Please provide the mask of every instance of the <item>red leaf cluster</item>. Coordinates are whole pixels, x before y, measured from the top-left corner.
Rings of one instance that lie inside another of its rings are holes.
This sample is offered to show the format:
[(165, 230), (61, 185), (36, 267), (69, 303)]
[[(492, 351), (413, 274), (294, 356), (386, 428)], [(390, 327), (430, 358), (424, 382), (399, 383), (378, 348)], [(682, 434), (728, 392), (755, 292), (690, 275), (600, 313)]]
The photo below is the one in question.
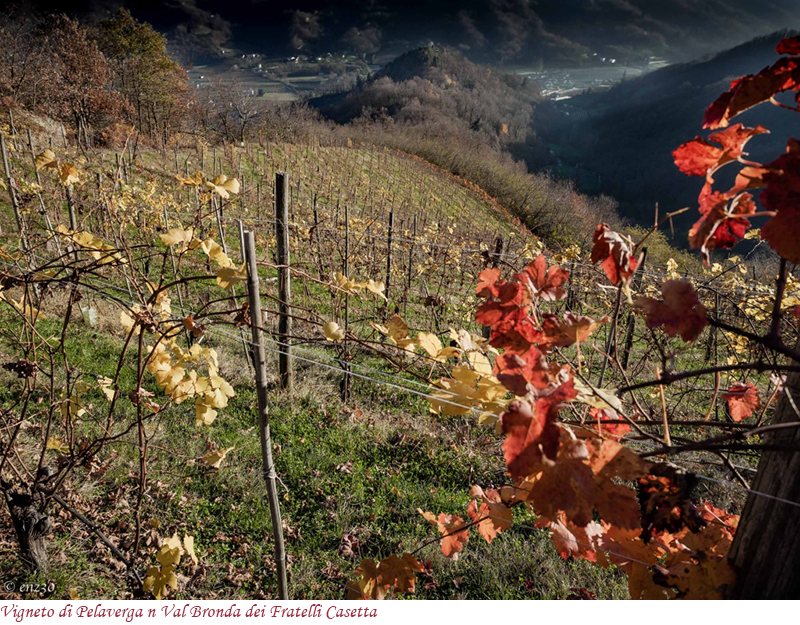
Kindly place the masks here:
[[(708, 264), (710, 250), (730, 247), (740, 240), (750, 225), (749, 217), (757, 213), (752, 196), (743, 191), (764, 187), (759, 199), (774, 215), (762, 228), (761, 235), (780, 256), (793, 263), (800, 262), (800, 151), (796, 139), (789, 139), (786, 153), (764, 166), (742, 160), (744, 144), (753, 136), (767, 132), (763, 127), (747, 128), (739, 124), (729, 127), (730, 120), (753, 106), (769, 101), (778, 104), (775, 95), (788, 91), (795, 91), (795, 100), (800, 106), (800, 37), (791, 37), (781, 41), (775, 50), (784, 57), (757, 73), (744, 76), (732, 82), (729, 91), (722, 94), (707, 109), (704, 120), (704, 128), (726, 128), (709, 136), (708, 140), (698, 137), (676, 149), (673, 154), (676, 165), (687, 175), (706, 175), (706, 184), (700, 195), (700, 218), (690, 232), (690, 242), (693, 248), (702, 250), (704, 260)], [(738, 173), (734, 187), (723, 193), (711, 191), (712, 176), (719, 167), (737, 160), (747, 165)]]
[(695, 176), (711, 176), (716, 170), (725, 165), (736, 160), (744, 154), (743, 149), (745, 144), (754, 136), (768, 132), (762, 125), (754, 128), (745, 127), (741, 124), (737, 124), (724, 130), (711, 134), (708, 141), (699, 137), (682, 145), (672, 152), (675, 163), (684, 174)]
[(608, 224), (603, 223), (598, 225), (593, 237), (593, 247), (591, 255), (592, 264), (600, 263), (610, 282), (615, 285), (620, 285), (623, 281), (628, 282), (633, 275), (638, 265), (638, 261), (632, 254), (630, 247), (630, 241), (611, 229)]
[[(796, 57), (783, 57), (771, 66), (765, 68), (756, 74), (749, 74), (735, 80), (731, 83), (729, 91), (722, 94), (707, 108), (704, 118), (703, 127), (715, 129), (729, 126), (729, 120), (756, 105), (769, 100), (777, 94), (789, 90), (797, 91), (800, 86), (800, 66)], [(794, 49), (795, 44), (787, 42), (785, 45), (779, 44), (779, 49)]]
[[(536, 525), (548, 528), (561, 557), (586, 559), (607, 567), (614, 563), (627, 573), (632, 598), (662, 598), (680, 596), (718, 596), (733, 574), (724, 557), (736, 526), (722, 511), (696, 507), (689, 498), (693, 476), (668, 465), (652, 465), (615, 440), (631, 430), (627, 424), (608, 423), (620, 419), (615, 410), (591, 408), (591, 419), (579, 432), (580, 438), (557, 417), (566, 403), (578, 398), (571, 368), (546, 360), (554, 348), (584, 342), (599, 325), (608, 321), (567, 313), (560, 316), (539, 311), (539, 302), (563, 298), (567, 273), (539, 258), (506, 282), (497, 268), (481, 271), (476, 293), (487, 300), (478, 310), (476, 320), (491, 327), (490, 345), (503, 351), (493, 364), (496, 378), (517, 396), (500, 416), (504, 457), (513, 485), (496, 490), (473, 487), (467, 515), (487, 543), (513, 523), (512, 505), (523, 502), (531, 506), (539, 517)], [(663, 300), (640, 298), (637, 304), (645, 312), (650, 327), (663, 326), (668, 334), (694, 340), (706, 324), (705, 311), (690, 283), (678, 280), (662, 285)], [(602, 223), (596, 231), (592, 261), (601, 262), (610, 281), (620, 286), (630, 279), (637, 265), (628, 241)], [(422, 513), (443, 533), (442, 552), (452, 558), (460, 551), (469, 535), (460, 517)], [(638, 483), (638, 493), (625, 484)]]

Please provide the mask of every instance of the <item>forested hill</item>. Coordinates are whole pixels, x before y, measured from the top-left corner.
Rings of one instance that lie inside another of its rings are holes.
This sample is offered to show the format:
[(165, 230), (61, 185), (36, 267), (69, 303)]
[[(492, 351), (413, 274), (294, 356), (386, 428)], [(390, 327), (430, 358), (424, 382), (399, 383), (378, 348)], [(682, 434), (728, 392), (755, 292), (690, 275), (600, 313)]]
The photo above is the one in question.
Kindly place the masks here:
[(534, 104), (541, 100), (538, 84), (521, 76), (506, 73), (468, 61), (460, 52), (446, 47), (430, 45), (409, 52), (398, 57), (372, 78), (347, 93), (319, 98), (310, 102), (328, 117), (340, 123), (348, 122), (360, 117), (371, 118), (388, 117), (400, 124), (442, 124), (458, 133), (476, 133), (483, 139), (497, 146), (525, 140), (529, 133)]
[[(777, 60), (775, 46), (785, 33), (777, 33), (770, 36), (759, 38), (712, 57), (689, 63), (670, 66), (639, 78), (627, 81), (604, 93), (586, 94), (563, 102), (547, 103), (537, 108), (534, 124), (537, 132), (548, 144), (555, 162), (552, 166), (563, 174), (578, 179), (581, 190), (607, 193), (618, 201), (621, 215), (641, 224), (652, 224), (655, 203), (659, 202), (662, 212), (695, 205), (701, 181), (688, 179), (674, 166), (671, 153), (680, 144), (698, 135), (706, 136), (701, 127), (704, 110), (720, 93), (727, 90), (733, 79), (746, 73), (755, 73)], [(796, 123), (790, 112), (767, 106), (746, 113), (736, 120), (748, 125), (763, 124), (773, 133), (759, 137), (747, 145), (751, 155), (755, 160), (782, 152), (781, 139), (790, 133), (790, 124)], [(676, 226), (685, 231), (692, 224), (692, 213), (679, 217)]]

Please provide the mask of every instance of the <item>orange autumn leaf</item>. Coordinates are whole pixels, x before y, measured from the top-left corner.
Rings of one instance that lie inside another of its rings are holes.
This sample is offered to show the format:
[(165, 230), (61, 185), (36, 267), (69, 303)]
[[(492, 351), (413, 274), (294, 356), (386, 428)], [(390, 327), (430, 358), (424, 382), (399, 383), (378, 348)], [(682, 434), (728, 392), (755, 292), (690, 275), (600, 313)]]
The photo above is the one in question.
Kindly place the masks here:
[(458, 554), (463, 548), (468, 541), (468, 529), (464, 527), (464, 521), (460, 516), (441, 513), (436, 517), (433, 513), (423, 511), (418, 508), (418, 512), (429, 522), (433, 525), (436, 525), (438, 530), (443, 536), (441, 540), (441, 551), (443, 555), (454, 560), (458, 559)]
[(563, 319), (553, 314), (543, 314), (542, 327), (545, 337), (545, 341), (549, 347), (562, 347), (585, 342), (598, 327), (610, 321), (609, 317), (604, 317), (598, 320), (586, 315), (580, 315), (570, 312), (564, 314)]
[[(489, 543), (502, 531), (510, 528), (513, 522), (513, 511), (500, 500), (500, 494), (497, 490), (489, 489), (485, 495), (481, 489), (479, 495), (468, 504), (467, 513), (470, 519), (476, 523), (479, 534)], [(478, 499), (484, 499), (479, 503)]]
[(480, 272), (478, 276), (479, 281), (475, 292), (477, 296), (487, 298), (498, 296), (498, 289), (496, 285), (497, 281), (500, 279), (501, 271), (499, 268), (487, 268)]
[(735, 422), (740, 422), (752, 415), (754, 410), (758, 409), (760, 405), (760, 401), (757, 388), (750, 381), (744, 384), (738, 383), (732, 385), (722, 397), (728, 404), (731, 417)]
[(415, 589), (416, 577), (415, 573), (422, 573), (424, 569), (421, 563), (408, 553), (403, 553), (402, 558), (393, 554), (381, 561), (378, 570), (378, 583), (383, 585), (387, 588), (394, 586), (401, 592), (413, 593)]

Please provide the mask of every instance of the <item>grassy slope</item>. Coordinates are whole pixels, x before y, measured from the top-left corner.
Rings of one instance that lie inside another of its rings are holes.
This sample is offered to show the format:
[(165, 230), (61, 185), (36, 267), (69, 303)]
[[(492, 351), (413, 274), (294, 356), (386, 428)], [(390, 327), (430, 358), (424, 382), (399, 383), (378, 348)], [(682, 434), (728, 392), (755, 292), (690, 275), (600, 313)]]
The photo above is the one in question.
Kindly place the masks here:
[[(298, 390), (294, 399), (276, 391), (270, 396), (277, 471), (283, 482), (282, 503), (291, 569), (292, 595), (299, 598), (342, 598), (345, 582), (363, 556), (377, 558), (418, 547), (434, 535), (415, 508), (464, 514), (469, 485), (504, 482), (502, 457), (497, 438), (470, 420), (431, 418), (425, 400), (356, 378), (351, 405), (343, 406), (337, 396), (338, 374), (298, 362)], [(181, 565), (177, 598), (247, 598), (275, 596), (269, 516), (260, 475), (259, 441), (254, 430), (256, 397), (239, 349), (211, 335), (208, 343), (220, 351), (221, 374), (234, 383), (238, 394), (209, 428), (197, 429), (190, 405), (173, 407), (159, 424), (152, 442), (150, 475), (143, 516), (148, 531), (146, 552), (154, 555), (158, 538), (186, 532), (195, 535), (201, 564), (196, 568)], [(585, 586), (605, 597), (626, 596), (623, 577), (582, 562), (563, 562), (544, 531), (533, 529), (531, 517), (487, 545), (474, 538), (456, 563), (443, 558), (435, 542), (422, 548), (417, 557), (431, 561), (432, 577), (420, 576), (417, 598), (564, 598), (571, 587)], [(503, 229), (514, 229), (493, 206), (449, 177), (416, 160), (373, 150), (284, 147), (270, 156), (271, 167), (291, 170), (314, 182), (304, 188), (325, 188), (336, 173), (357, 190), (353, 205), (376, 214), (387, 206), (358, 200), (365, 184), (383, 177), (391, 189), (401, 219), (409, 220), (410, 208), (426, 202), (427, 214), (442, 220), (459, 214), (457, 231), (444, 237), (454, 242), (477, 243)], [(130, 597), (120, 566), (82, 524), (61, 511), (55, 518), (52, 579), (56, 584), (55, 598), (67, 598), (72, 587), (84, 598)], [(137, 450), (130, 444), (120, 444), (104, 453), (116, 455), (107, 472), (79, 468), (68, 486), (67, 499), (101, 525), (112, 539), (123, 546), (132, 539), (131, 507), (135, 500)], [(74, 367), (88, 375), (110, 375), (121, 338), (113, 320), (117, 312), (95, 299), (104, 332), (76, 324), (70, 346)], [(8, 516), (3, 510), (0, 567), (5, 578), (24, 580)], [(235, 447), (219, 472), (198, 461), (208, 449), (208, 442)], [(0, 399), (5, 405), (12, 399), (16, 379), (3, 371)], [(352, 556), (340, 549), (343, 535), (355, 536), (359, 544)], [(14, 346), (1, 345), (0, 354), (4, 362)], [(5, 209), (4, 232), (15, 229)], [(89, 397), (99, 407), (104, 400), (98, 392)], [(301, 186), (300, 206), (310, 206)], [(333, 193), (322, 209), (333, 211)], [(151, 158), (150, 172), (164, 168)]]

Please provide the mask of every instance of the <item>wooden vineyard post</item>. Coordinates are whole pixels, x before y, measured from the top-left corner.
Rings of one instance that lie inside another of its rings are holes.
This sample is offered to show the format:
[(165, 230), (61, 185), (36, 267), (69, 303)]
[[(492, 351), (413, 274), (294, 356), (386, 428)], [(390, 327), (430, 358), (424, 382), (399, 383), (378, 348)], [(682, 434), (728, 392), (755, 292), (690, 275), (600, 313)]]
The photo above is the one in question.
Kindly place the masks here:
[(407, 278), (407, 283), (406, 292), (404, 295), (404, 317), (407, 313), (407, 307), (408, 299), (411, 289), (414, 255), (414, 249), (417, 233), (417, 216), (415, 213), (413, 221), (413, 229), (412, 242), (410, 245)]
[(27, 236), (27, 227), (21, 213), (18, 199), (15, 191), (16, 185), (11, 172), (8, 160), (4, 135), (0, 134), (0, 146), (2, 150), (2, 155), (4, 171), (9, 195), (18, 229), (22, 248), (26, 253), (30, 251), (30, 248)]
[(265, 348), (263, 341), (263, 319), (259, 287), (254, 237), (252, 232), (245, 232), (244, 237), (247, 272), (247, 281), (252, 334), (252, 351), (256, 372), (258, 415), (262, 462), (262, 472), (265, 482), (275, 544), (274, 552), (278, 581), (278, 595), (280, 599), (288, 599), (286, 560), (281, 517), (276, 481), (276, 474), (273, 460), (267, 399), (267, 380)]
[(18, 133), (14, 123), (13, 111), (10, 109), (8, 110), (9, 118), (9, 124), (12, 137), (12, 147), (17, 151), (17, 143), (16, 138)]
[[(344, 350), (342, 367), (344, 371), (341, 390), (341, 398), (344, 403), (349, 402), (351, 380), (349, 362), (349, 348), (347, 338), (347, 334), (349, 330), (349, 293), (345, 293), (344, 326), (345, 333), (344, 346)], [(349, 208), (349, 203), (346, 203), (344, 208), (345, 234), (344, 275), (349, 280), (349, 258), (350, 248), (349, 243), (350, 235)]]
[(278, 339), (280, 344), (279, 368), (281, 387), (291, 391), (293, 387), (293, 366), (291, 352), (291, 320), (290, 316), (291, 298), (291, 285), (289, 239), (288, 200), (288, 177), (283, 173), (276, 173), (276, 185), (275, 196), (276, 218), (277, 262), (279, 297)]
[(218, 227), (218, 231), (220, 238), (220, 243), (226, 255), (227, 255), (227, 247), (225, 239), (222, 221), (221, 209), (213, 196), (209, 200), (210, 204), (210, 208), (214, 213)]
[(28, 146), (34, 166), (34, 168), (37, 184), (39, 188), (36, 193), (40, 206), (40, 212), (44, 219), (49, 232), (55, 243), (59, 256), (61, 256), (61, 249), (59, 240), (55, 233), (52, 223), (46, 209), (41, 192), (42, 186), (40, 173), (38, 168), (36, 168), (36, 157), (33, 145), (31, 131), (29, 127), (27, 130), (27, 136)]
[(321, 251), (321, 245), (319, 227), (319, 221), (317, 205), (317, 196), (315, 192), (313, 200), (313, 207), (314, 229), (316, 242), (318, 267), (320, 280), (322, 280), (324, 275), (324, 266)]
[(387, 257), (385, 292), (385, 296), (388, 302), (390, 286), (392, 265), (392, 248), (394, 224), (394, 211), (392, 207), (389, 214), (388, 236)]
[(573, 308), (573, 281), (576, 265), (574, 259), (570, 261), (570, 265), (568, 283), (567, 293), (565, 305), (568, 311), (572, 312)]
[[(730, 562), (737, 570), (737, 582), (728, 593), (728, 598), (743, 599), (796, 599), (800, 588), (800, 515), (794, 502), (800, 502), (800, 452), (791, 450), (800, 447), (800, 428), (789, 425), (797, 422), (800, 399), (800, 372), (788, 373), (784, 389), (773, 416), (772, 425), (787, 424), (788, 427), (763, 434), (764, 445), (774, 446), (776, 450), (764, 450), (759, 461), (757, 474), (752, 484), (728, 557)], [(795, 348), (800, 348), (800, 340)]]
[[(632, 348), (635, 325), (635, 317), (633, 313), (629, 312), (628, 316), (625, 342), (621, 359), (622, 368), (627, 371), (630, 352)], [(636, 269), (636, 275), (634, 278), (634, 290), (637, 292), (641, 285), (643, 271), (647, 256), (647, 248), (643, 248), (639, 262)]]

